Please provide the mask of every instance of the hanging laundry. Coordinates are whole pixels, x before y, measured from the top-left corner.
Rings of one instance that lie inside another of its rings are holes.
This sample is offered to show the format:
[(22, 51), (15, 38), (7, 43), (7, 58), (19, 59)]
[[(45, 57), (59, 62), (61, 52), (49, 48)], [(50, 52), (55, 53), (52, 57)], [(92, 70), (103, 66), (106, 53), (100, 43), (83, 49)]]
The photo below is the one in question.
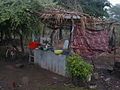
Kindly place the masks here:
[(88, 29), (82, 30), (81, 26), (80, 25), (76, 25), (73, 33), (73, 41), (71, 45), (73, 46), (71, 46), (73, 49), (73, 51), (81, 56), (86, 57), (95, 57), (100, 55), (100, 54), (109, 50), (109, 31), (105, 29), (106, 30), (96, 30)]

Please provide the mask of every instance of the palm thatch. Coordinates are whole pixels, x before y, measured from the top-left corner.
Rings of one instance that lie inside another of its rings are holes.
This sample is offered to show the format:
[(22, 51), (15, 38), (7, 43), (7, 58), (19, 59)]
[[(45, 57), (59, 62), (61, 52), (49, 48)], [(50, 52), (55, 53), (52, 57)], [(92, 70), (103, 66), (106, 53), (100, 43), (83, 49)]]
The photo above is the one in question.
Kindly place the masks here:
[(64, 10), (60, 10), (52, 8), (46, 8), (44, 12), (33, 12), (35, 13), (40, 17), (41, 21), (47, 25), (47, 27), (54, 29), (63, 28), (70, 28), (72, 25), (74, 21), (74, 24), (78, 24), (79, 23), (83, 26), (81, 27), (88, 28), (92, 28), (97, 29), (97, 25), (99, 28), (99, 26), (103, 28), (110, 27), (108, 26), (112, 23), (116, 23), (116, 21), (111, 21), (113, 22), (105, 20), (104, 20), (100, 18), (95, 18), (87, 14), (80, 12), (73, 12)]
[(64, 28), (65, 27), (70, 27), (72, 25), (72, 21), (74, 21), (75, 24), (80, 23), (84, 23), (84, 26), (96, 26), (97, 24), (101, 24), (102, 22), (102, 24), (106, 22), (101, 19), (98, 19), (97, 17), (97, 19), (87, 14), (80, 12), (73, 12), (62, 10), (47, 8), (47, 9), (46, 11), (42, 13), (38, 13), (40, 17), (40, 18), (44, 24), (45, 23), (46, 23), (48, 27), (55, 29), (62, 27)]

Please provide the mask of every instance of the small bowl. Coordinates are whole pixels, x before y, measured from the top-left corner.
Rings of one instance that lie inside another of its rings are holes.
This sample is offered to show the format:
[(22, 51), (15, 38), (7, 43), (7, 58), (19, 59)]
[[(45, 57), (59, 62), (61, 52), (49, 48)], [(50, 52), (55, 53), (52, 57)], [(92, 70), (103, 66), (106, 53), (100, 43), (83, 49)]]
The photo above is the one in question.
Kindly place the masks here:
[(54, 50), (54, 53), (57, 54), (62, 54), (63, 52), (63, 50)]

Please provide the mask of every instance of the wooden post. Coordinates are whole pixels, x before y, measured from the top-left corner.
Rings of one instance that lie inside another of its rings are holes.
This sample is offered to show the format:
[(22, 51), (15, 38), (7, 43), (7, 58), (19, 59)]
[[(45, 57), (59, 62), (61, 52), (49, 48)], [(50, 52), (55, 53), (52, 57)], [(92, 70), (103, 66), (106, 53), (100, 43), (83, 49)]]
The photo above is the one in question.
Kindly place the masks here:
[(44, 37), (46, 28), (46, 24), (44, 24), (42, 35), (42, 37)]
[(63, 39), (62, 32), (62, 28), (60, 28), (59, 31), (59, 40)]
[(91, 56), (92, 66), (93, 64), (93, 69), (95, 72), (96, 67), (95, 66), (94, 60)]
[(114, 50), (114, 65), (116, 61), (116, 47)]
[(21, 48), (21, 49), (24, 54), (24, 47), (23, 40), (23, 36), (21, 34), (20, 36)]
[[(116, 61), (116, 42), (115, 40), (114, 51), (114, 65)], [(115, 34), (115, 27), (113, 27), (113, 33)], [(115, 37), (116, 37), (117, 36), (115, 36)], [(115, 39), (116, 41), (116, 38)]]
[(70, 49), (71, 42), (72, 34), (72, 26), (70, 29), (70, 33), (69, 44), (68, 48)]
[(3, 39), (3, 30), (1, 30), (1, 37), (0, 38), (2, 43)]
[(24, 50), (23, 37), (23, 33), (21, 29), (19, 32), (20, 39), (21, 49), (24, 54)]
[(50, 36), (51, 40), (51, 47), (53, 44), (53, 36), (55, 32), (55, 30), (53, 30)]
[(71, 22), (70, 33), (69, 44), (68, 48), (70, 49), (71, 42), (72, 36), (72, 34), (74, 30), (74, 21), (72, 16), (71, 18), (71, 20), (72, 24)]

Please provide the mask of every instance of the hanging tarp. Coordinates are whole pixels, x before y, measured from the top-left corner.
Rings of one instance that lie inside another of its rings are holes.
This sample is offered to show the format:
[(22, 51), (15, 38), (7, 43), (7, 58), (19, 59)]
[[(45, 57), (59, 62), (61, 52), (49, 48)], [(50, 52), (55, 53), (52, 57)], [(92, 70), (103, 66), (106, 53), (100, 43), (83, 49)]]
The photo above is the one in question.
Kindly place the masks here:
[(100, 54), (109, 50), (109, 30), (106, 29), (102, 30), (97, 30), (87, 29), (83, 29), (80, 25), (76, 25), (74, 29), (73, 36), (73, 40), (71, 46), (72, 44), (73, 51), (81, 56), (86, 57), (95, 57), (100, 55)]

